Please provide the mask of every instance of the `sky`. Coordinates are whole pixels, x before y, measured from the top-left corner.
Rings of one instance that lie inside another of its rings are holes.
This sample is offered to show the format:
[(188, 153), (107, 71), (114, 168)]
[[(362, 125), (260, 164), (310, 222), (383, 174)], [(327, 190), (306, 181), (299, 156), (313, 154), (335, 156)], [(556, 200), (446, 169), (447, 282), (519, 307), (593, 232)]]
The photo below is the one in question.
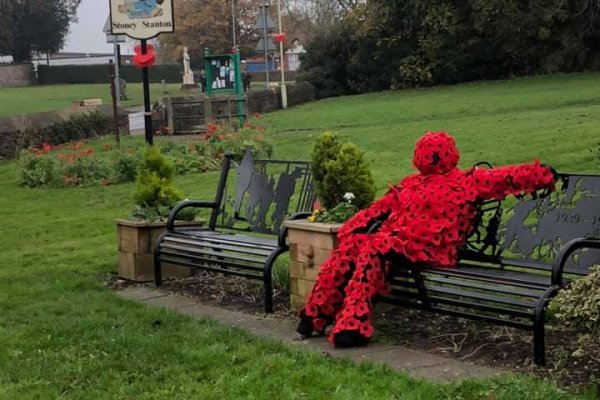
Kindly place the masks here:
[(68, 52), (101, 53), (112, 53), (114, 46), (106, 44), (106, 40), (103, 28), (109, 13), (109, 0), (83, 0), (78, 9), (78, 22), (71, 24), (70, 31), (63, 51)]

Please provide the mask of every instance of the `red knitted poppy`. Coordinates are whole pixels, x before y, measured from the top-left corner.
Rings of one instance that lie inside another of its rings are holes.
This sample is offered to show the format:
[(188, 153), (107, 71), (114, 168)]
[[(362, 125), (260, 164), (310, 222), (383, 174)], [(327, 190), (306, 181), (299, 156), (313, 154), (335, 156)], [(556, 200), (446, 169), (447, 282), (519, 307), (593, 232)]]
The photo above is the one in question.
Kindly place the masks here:
[[(458, 252), (474, 228), (477, 210), (476, 204), (477, 200), (501, 199), (510, 194), (530, 193), (543, 188), (554, 188), (554, 179), (551, 170), (541, 166), (539, 162), (489, 169), (475, 168), (464, 171), (456, 169), (460, 156), (452, 136), (444, 132), (431, 132), (424, 135), (416, 144), (413, 162), (419, 173), (406, 177), (368, 208), (360, 211), (341, 227), (338, 233), (339, 245), (322, 266), (314, 287), (304, 309), (300, 310), (300, 316), (313, 317), (313, 328), (319, 332), (323, 332), (327, 323), (335, 320), (335, 325), (330, 334), (331, 342), (339, 332), (357, 331), (365, 338), (370, 338), (373, 331), (371, 323), (372, 301), (377, 294), (384, 295), (390, 291), (386, 278), (390, 266), (390, 262), (382, 262), (382, 258), (392, 253), (397, 253), (412, 262), (451, 268), (456, 264)], [(366, 234), (367, 228), (377, 219), (382, 223), (375, 232)]]

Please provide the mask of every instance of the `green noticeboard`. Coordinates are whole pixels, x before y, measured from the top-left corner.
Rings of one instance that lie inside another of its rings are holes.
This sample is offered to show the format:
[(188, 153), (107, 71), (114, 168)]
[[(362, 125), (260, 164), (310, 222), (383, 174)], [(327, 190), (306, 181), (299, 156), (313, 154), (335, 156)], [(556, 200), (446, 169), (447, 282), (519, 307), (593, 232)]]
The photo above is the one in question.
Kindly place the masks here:
[(245, 121), (245, 100), (243, 92), (240, 51), (239, 46), (237, 46), (233, 54), (210, 55), (210, 51), (207, 47), (204, 52), (206, 83), (206, 93), (209, 97), (215, 94), (232, 94), (236, 96), (237, 109), (237, 113), (234, 112), (230, 114), (239, 117), (241, 127)]
[(243, 93), (243, 88), (241, 76), (241, 64), (239, 46), (233, 54), (210, 55), (209, 49), (205, 49), (204, 57), (205, 61), (206, 85), (206, 91), (207, 95), (222, 93), (233, 93), (241, 96)]

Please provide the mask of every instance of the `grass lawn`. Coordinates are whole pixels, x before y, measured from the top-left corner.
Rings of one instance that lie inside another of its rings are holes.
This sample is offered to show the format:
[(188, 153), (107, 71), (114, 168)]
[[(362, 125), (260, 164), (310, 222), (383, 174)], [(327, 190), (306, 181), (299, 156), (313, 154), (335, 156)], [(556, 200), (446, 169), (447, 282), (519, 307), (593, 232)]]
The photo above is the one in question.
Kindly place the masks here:
[[(72, 101), (93, 98), (101, 98), (104, 104), (112, 104), (109, 84), (92, 84), (70, 85), (60, 85), (35, 86), (19, 88), (0, 88), (0, 117), (69, 108)], [(127, 88), (128, 100), (122, 102), (122, 107), (129, 107), (143, 104), (143, 91), (141, 83), (128, 83)], [(163, 96), (163, 86), (159, 84), (151, 84), (151, 96), (153, 100)], [(172, 95), (177, 95), (183, 93), (191, 93), (180, 91), (180, 84), (166, 84), (166, 90)]]
[[(0, 162), (0, 211), (2, 246), (0, 261), (0, 399), (188, 399), (274, 398), (289, 399), (565, 399), (578, 397), (558, 389), (551, 383), (524, 376), (510, 376), (445, 385), (415, 380), (382, 366), (357, 365), (266, 340), (207, 321), (200, 321), (119, 299), (100, 284), (101, 277), (116, 270), (115, 218), (126, 216), (131, 206), (132, 185), (90, 188), (39, 190), (17, 187), (19, 169), (16, 162)], [(313, 137), (325, 129), (333, 129), (362, 146), (367, 151), (380, 191), (410, 171), (410, 158), (415, 139), (426, 129), (447, 129), (455, 134), (463, 156), (463, 167), (481, 159), (502, 163), (523, 161), (538, 157), (562, 170), (599, 173), (597, 153), (600, 101), (594, 94), (600, 74), (580, 74), (377, 94), (328, 100), (265, 116), (261, 121), (270, 124), (277, 157), (307, 158)], [(218, 173), (178, 177), (177, 182), (190, 198), (212, 198)], [(125, 145), (138, 139), (125, 138)], [(104, 138), (96, 146), (112, 141)], [(591, 392), (580, 397), (595, 398)]]
[[(64, 85), (53, 85), (10, 88), (0, 88), (0, 118), (16, 115), (56, 110), (70, 107), (72, 101), (93, 98), (101, 98), (104, 104), (112, 104), (109, 84), (66, 84)], [(150, 92), (152, 101), (165, 96), (164, 90), (171, 96), (198, 94), (200, 91), (180, 91), (181, 84), (168, 84), (164, 87), (160, 84), (151, 84)], [(143, 104), (143, 89), (141, 83), (127, 83), (127, 94), (129, 99), (121, 102), (122, 106), (126, 108)], [(264, 90), (265, 86), (263, 82), (252, 82), (252, 90)]]

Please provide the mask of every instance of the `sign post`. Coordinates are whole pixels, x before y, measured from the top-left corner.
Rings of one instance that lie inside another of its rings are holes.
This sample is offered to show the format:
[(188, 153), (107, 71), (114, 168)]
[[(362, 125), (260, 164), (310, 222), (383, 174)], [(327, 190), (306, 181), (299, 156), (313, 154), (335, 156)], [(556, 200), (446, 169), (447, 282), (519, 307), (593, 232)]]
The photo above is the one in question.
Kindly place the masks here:
[(113, 108), (114, 128), (117, 147), (120, 147), (120, 137), (118, 115), (118, 104), (117, 100), (118, 92), (118, 87), (116, 71), (116, 66), (118, 66), (118, 63), (114, 63), (111, 59), (109, 62), (109, 75), (111, 82), (111, 93)]
[(134, 39), (141, 40), (141, 54), (137, 54), (142, 61), (140, 64), (143, 68), (143, 78), (145, 117), (145, 134), (147, 144), (153, 145), (153, 134), (149, 84), (149, 66), (154, 62), (154, 58), (149, 58), (147, 40), (156, 37), (162, 33), (174, 33), (174, 23), (173, 0), (109, 0), (110, 12), (110, 21), (111, 35), (126, 35)]
[(111, 32), (110, 16), (108, 16), (103, 31), (106, 35), (106, 42), (113, 45), (115, 68), (114, 76), (115, 82), (116, 99), (117, 105), (120, 104), (121, 95), (120, 90), (120, 75), (119, 71), (120, 63), (120, 43), (125, 43), (126, 39), (124, 35), (113, 35), (109, 32)]
[(268, 32), (275, 30), (276, 26), (272, 20), (267, 14), (267, 8), (269, 7), (266, 3), (260, 6), (261, 10), (256, 24), (254, 28), (262, 31), (262, 35), (256, 48), (256, 52), (263, 52), (265, 60), (265, 83), (267, 90), (269, 87), (270, 76), (269, 73), (269, 52), (276, 50), (275, 46), (268, 36)]

